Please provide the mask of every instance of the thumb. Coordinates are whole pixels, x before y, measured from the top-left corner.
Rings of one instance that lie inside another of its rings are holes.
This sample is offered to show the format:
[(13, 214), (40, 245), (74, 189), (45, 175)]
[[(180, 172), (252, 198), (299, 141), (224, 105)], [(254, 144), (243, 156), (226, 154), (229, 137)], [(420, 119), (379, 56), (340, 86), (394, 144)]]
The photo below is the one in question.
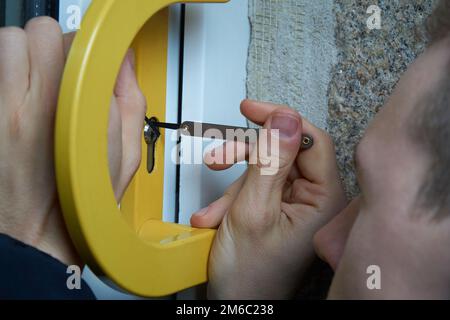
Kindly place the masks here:
[(284, 108), (275, 111), (271, 114), (260, 133), (258, 145), (253, 151), (250, 157), (248, 175), (241, 194), (246, 195), (244, 200), (248, 205), (252, 205), (252, 208), (247, 208), (246, 212), (258, 214), (258, 212), (263, 212), (266, 214), (279, 214), (282, 197), (283, 189), (293, 165), (300, 150), (302, 135), (302, 121), (300, 115), (295, 110)]

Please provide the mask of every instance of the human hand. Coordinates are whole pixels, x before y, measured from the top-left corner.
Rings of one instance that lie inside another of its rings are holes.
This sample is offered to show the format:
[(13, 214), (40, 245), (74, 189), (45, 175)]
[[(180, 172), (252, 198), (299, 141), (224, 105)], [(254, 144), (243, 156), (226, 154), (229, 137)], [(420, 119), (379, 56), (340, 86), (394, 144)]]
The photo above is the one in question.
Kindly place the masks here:
[[(262, 166), (250, 164), (247, 172), (226, 191), (224, 196), (192, 217), (191, 222), (193, 226), (208, 228), (220, 226), (211, 251), (209, 266), (209, 297), (216, 299), (279, 299), (292, 297), (302, 276), (314, 258), (313, 235), (347, 204), (337, 169), (334, 146), (328, 134), (301, 118), (298, 113), (286, 107), (251, 101), (244, 101), (241, 107), (242, 113), (253, 122), (264, 125), (266, 129), (279, 129), (279, 154), (280, 168), (274, 176), (265, 176), (261, 174)], [(312, 149), (300, 153), (301, 138), (304, 131), (313, 137), (315, 143)], [(248, 148), (240, 148), (235, 162), (241, 161), (250, 155)], [(230, 149), (226, 146), (215, 150), (214, 156), (225, 153)], [(210, 164), (211, 169), (223, 170), (227, 167), (220, 164)]]
[[(54, 134), (56, 109), (60, 83), (67, 53), (74, 35), (64, 36), (57, 22), (49, 18), (43, 17), (31, 20), (24, 29), (12, 28), (0, 28), (0, 108), (2, 115), (0, 122), (0, 231), (41, 250), (70, 265), (80, 263), (78, 256), (73, 247), (63, 221), (56, 187), (54, 161)], [(134, 72), (132, 55), (130, 51), (123, 64), (117, 82), (111, 104), (109, 135), (109, 153), (111, 180), (117, 200), (119, 201), (140, 163), (141, 143), (141, 135), (146, 108), (145, 99), (139, 89)]]

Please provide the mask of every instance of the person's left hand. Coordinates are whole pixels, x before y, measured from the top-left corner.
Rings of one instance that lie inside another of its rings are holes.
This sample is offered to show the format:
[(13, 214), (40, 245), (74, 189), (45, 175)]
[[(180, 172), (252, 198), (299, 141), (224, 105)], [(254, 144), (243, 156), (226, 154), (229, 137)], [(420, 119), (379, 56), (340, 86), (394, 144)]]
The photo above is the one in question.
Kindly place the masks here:
[[(64, 224), (56, 187), (54, 161), (54, 137), (55, 119), (60, 83), (67, 53), (74, 35), (64, 36), (56, 20), (41, 16), (30, 21), (23, 30), (18, 28), (0, 28), (0, 108), (1, 112), (0, 127), (0, 233), (4, 233), (41, 250), (70, 265), (80, 263)], [(129, 52), (123, 64), (114, 92), (111, 103), (109, 138), (109, 155), (111, 179), (116, 198), (120, 200), (140, 163), (142, 132), (146, 109), (145, 99), (138, 86), (133, 66), (132, 52)]]

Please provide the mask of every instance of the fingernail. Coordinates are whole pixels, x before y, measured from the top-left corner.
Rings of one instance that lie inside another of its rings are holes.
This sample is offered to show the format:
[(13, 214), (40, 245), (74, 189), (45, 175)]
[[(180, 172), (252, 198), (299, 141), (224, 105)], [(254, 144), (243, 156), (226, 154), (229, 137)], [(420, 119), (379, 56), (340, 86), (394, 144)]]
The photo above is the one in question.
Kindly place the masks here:
[(209, 207), (205, 207), (207, 208), (204, 208), (199, 211), (192, 216), (198, 217), (201, 217), (206, 215), (209, 209)]
[(273, 116), (271, 123), (271, 129), (278, 129), (280, 134), (280, 137), (289, 138), (290, 138), (296, 135), (298, 131), (299, 127), (300, 124), (298, 119), (291, 116), (285, 115), (280, 115), (282, 114)]

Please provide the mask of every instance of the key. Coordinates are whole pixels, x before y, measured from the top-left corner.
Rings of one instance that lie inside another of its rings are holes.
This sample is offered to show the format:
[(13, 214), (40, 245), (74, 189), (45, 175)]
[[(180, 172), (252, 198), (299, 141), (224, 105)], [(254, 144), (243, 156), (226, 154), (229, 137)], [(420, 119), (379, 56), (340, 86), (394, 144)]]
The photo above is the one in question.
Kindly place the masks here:
[(154, 124), (154, 123), (153, 119), (150, 119), (146, 118), (146, 123), (144, 129), (144, 138), (147, 145), (147, 170), (150, 175), (153, 171), (155, 166), (155, 153), (156, 145), (157, 141), (161, 134), (160, 133), (159, 129)]

